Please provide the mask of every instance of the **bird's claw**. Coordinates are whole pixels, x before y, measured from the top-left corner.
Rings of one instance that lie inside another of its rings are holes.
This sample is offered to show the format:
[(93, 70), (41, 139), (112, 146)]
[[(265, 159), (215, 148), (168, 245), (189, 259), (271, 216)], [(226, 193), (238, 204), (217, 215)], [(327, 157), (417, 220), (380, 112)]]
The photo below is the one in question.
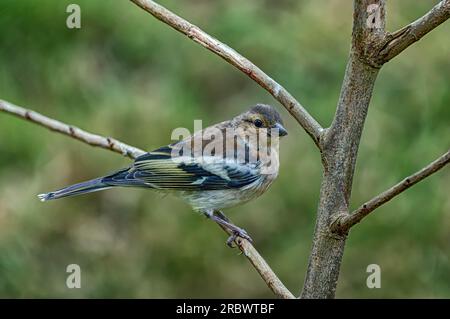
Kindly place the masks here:
[(237, 237), (238, 236), (234, 233), (232, 233), (228, 238), (226, 242), (226, 245), (231, 248), (235, 248), (236, 246), (233, 244)]
[(238, 228), (240, 229), (232, 230), (232, 234), (229, 237), (226, 242), (227, 246), (231, 248), (235, 248), (235, 246), (233, 244), (238, 237), (248, 240), (249, 242), (253, 242), (253, 240), (252, 239), (244, 229)]
[(248, 240), (249, 242), (253, 242), (252, 238), (248, 234), (245, 230), (235, 225), (220, 211), (215, 211), (216, 215), (212, 212), (205, 212), (205, 216), (211, 219), (217, 223), (223, 228), (228, 230), (229, 233), (231, 233), (229, 237), (226, 242), (227, 246), (234, 248), (233, 242), (237, 240), (238, 237)]

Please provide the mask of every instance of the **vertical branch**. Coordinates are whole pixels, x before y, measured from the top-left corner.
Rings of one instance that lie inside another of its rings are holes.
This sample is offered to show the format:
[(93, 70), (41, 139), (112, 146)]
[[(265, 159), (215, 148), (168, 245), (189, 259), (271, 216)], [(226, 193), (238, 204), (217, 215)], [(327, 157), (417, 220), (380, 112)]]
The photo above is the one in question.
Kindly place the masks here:
[(318, 211), (311, 253), (301, 298), (334, 298), (347, 234), (333, 232), (330, 225), (333, 220), (340, 216), (348, 214), (348, 204), (351, 193), (353, 176), (359, 144), (374, 84), (379, 70), (370, 63), (373, 50), (384, 36), (385, 18), (385, 5), (384, 0), (354, 0), (354, 17), (352, 37), (352, 44), (335, 116), (331, 126), (327, 130), (323, 143), (322, 161), (324, 168)]

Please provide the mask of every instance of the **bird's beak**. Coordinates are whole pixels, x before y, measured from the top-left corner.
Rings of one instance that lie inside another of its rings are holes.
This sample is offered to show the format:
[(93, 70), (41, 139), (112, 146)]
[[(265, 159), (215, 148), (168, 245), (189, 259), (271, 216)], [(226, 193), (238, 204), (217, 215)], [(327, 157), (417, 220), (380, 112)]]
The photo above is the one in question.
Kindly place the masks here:
[(288, 135), (288, 133), (286, 129), (279, 123), (276, 123), (274, 127), (278, 129), (279, 135), (280, 137)]

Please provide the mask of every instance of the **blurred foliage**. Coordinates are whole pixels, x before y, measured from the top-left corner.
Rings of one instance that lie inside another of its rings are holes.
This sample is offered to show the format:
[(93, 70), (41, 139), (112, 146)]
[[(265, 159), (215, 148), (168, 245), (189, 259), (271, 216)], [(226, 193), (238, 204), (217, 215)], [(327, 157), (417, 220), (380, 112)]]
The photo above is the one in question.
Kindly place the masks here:
[[(272, 297), (271, 293), (244, 257), (224, 246), (225, 234), (211, 222), (193, 213), (183, 202), (145, 190), (118, 189), (46, 203), (37, 202), (36, 194), (104, 174), (129, 164), (129, 160), (107, 151), (94, 148), (5, 114), (0, 114), (0, 297)], [(40, 0), (3, 0), (0, 9), (0, 97), (93, 132), (117, 138), (136, 146), (150, 150), (170, 142), (171, 129), (179, 127), (193, 128), (193, 119), (201, 119), (208, 125), (229, 118), (258, 102), (277, 104), (267, 93), (237, 70), (127, 1), (106, 1), (78, 0), (82, 13), (81, 30), (70, 30), (65, 26), (67, 5), (74, 1)], [(333, 117), (347, 58), (351, 31), (352, 1), (333, 0), (329, 1), (205, 0), (160, 2), (190, 20), (248, 57), (293, 93), (323, 125), (328, 125)], [(352, 199), (353, 208), (448, 150), (450, 140), (450, 85), (450, 22), (437, 29), (383, 68), (377, 82), (360, 149)], [(450, 297), (450, 176), (447, 168), (416, 186), (381, 208), (351, 232), (344, 256), (337, 297)], [(235, 222), (248, 230), (260, 251), (287, 286), (297, 295), (303, 282), (313, 230), (321, 176), (320, 157), (312, 142), (285, 110), (279, 107), (291, 133), (281, 144), (281, 174), (269, 192), (256, 201), (227, 211)], [(437, 1), (388, 1), (388, 28), (393, 31), (422, 15)], [(366, 266), (372, 263), (380, 264), (382, 271), (382, 289), (366, 288)], [(82, 289), (66, 288), (66, 265), (78, 263), (82, 270)]]

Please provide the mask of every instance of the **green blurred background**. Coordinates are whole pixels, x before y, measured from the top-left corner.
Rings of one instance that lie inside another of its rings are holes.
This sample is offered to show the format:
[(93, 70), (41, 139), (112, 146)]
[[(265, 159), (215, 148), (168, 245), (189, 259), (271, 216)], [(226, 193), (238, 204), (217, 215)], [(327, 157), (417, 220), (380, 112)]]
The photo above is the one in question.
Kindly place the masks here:
[[(87, 145), (2, 113), (0, 119), (0, 297), (273, 297), (271, 293), (244, 257), (224, 245), (226, 236), (217, 226), (194, 213), (181, 201), (144, 190), (118, 189), (46, 203), (38, 202), (36, 194), (102, 175), (129, 164), (130, 160), (113, 153)], [(22, 105), (93, 132), (113, 137), (147, 150), (169, 143), (172, 129), (178, 127), (193, 128), (193, 119), (202, 119), (207, 125), (230, 118), (258, 102), (278, 104), (272, 97), (244, 75), (217, 57), (160, 22), (128, 1), (76, 0), (81, 7), (81, 30), (66, 28), (66, 6), (76, 1), (1, 0), (0, 14), (0, 98)], [(348, 53), (351, 31), (352, 1), (269, 0), (171, 1), (160, 2), (241, 52), (292, 92), (325, 127), (333, 117)], [(437, 29), (383, 68), (377, 81), (359, 153), (352, 202), (354, 207), (441, 155), (450, 145), (450, 89), (450, 22)], [(337, 293), (338, 298), (450, 297), (450, 171), (445, 169), (384, 206), (351, 231), (344, 257)], [(321, 175), (320, 156), (308, 137), (283, 108), (279, 106), (290, 134), (281, 144), (281, 172), (270, 191), (257, 200), (226, 212), (234, 221), (249, 231), (259, 250), (287, 286), (297, 295), (303, 283), (314, 225)], [(438, 1), (388, 1), (388, 30), (395, 30), (422, 15)], [(82, 271), (82, 289), (66, 288), (66, 265), (78, 263)], [(382, 289), (368, 289), (366, 267), (373, 263), (379, 264), (382, 271)]]

